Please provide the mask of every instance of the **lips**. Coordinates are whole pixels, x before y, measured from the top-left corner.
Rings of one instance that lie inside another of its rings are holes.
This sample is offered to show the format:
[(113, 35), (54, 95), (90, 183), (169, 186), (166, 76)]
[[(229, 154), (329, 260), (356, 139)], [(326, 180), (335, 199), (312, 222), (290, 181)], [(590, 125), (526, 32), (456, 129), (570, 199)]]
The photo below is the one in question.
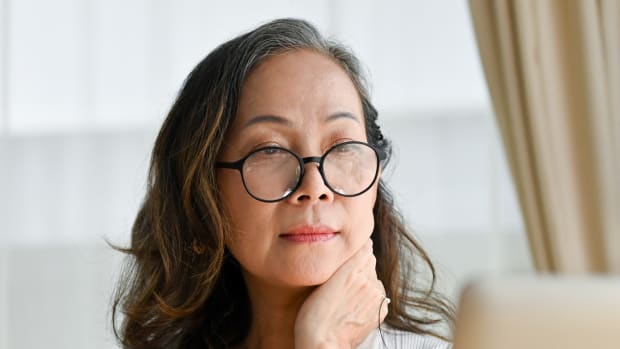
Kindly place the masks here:
[(305, 242), (309, 243), (314, 242), (328, 241), (334, 237), (338, 234), (335, 230), (327, 226), (321, 225), (304, 225), (295, 228), (286, 233), (280, 235), (280, 237), (289, 241), (294, 242)]

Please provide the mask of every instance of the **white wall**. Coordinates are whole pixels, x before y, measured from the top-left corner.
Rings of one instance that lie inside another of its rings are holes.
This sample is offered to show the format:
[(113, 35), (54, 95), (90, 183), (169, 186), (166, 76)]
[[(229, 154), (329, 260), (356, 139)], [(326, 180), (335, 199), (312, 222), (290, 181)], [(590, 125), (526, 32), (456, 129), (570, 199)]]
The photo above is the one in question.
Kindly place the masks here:
[(386, 135), (395, 141), (396, 155), (387, 176), (407, 220), (439, 266), (441, 287), (454, 298), (465, 280), (474, 275), (532, 270), (521, 219), (487, 96), (464, 0), (421, 1), (355, 1), (351, 0), (294, 2), (281, 0), (213, 2), (199, 1), (174, 1), (0, 0), (0, 167), (0, 349), (45, 348), (114, 348), (107, 311), (109, 295), (122, 256), (105, 246), (104, 237), (119, 243), (128, 241), (130, 227), (144, 191), (148, 161), (155, 134), (184, 77), (195, 64), (220, 42), (269, 19), (284, 16), (305, 17), (353, 48), (367, 66)]

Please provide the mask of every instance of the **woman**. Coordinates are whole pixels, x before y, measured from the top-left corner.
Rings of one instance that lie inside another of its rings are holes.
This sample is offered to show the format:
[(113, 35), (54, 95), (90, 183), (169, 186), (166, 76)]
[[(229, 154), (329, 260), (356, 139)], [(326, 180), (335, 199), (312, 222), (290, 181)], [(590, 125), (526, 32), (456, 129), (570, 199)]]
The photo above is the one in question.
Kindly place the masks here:
[[(117, 335), (124, 348), (426, 348), (446, 348), (448, 344), (435, 325), (452, 322), (452, 306), (433, 291), (435, 272), (426, 254), (408, 233), (393, 205), (390, 194), (380, 178), (390, 155), (390, 144), (382, 135), (355, 57), (348, 50), (323, 38), (313, 26), (301, 20), (275, 20), (219, 46), (192, 70), (160, 131), (153, 151), (147, 194), (133, 228), (131, 247), (124, 250), (132, 257), (117, 291), (113, 314), (120, 310), (125, 315)], [(424, 288), (418, 266), (425, 264), (431, 277), (429, 286)]]

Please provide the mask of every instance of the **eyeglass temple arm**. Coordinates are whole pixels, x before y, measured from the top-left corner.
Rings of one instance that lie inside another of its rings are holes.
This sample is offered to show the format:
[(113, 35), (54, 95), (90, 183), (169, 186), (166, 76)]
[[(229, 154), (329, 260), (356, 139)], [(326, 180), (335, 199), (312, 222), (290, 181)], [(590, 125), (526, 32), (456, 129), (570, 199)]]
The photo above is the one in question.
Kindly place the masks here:
[(216, 168), (225, 168), (241, 170), (242, 168), (243, 159), (235, 162), (216, 162), (215, 165)]

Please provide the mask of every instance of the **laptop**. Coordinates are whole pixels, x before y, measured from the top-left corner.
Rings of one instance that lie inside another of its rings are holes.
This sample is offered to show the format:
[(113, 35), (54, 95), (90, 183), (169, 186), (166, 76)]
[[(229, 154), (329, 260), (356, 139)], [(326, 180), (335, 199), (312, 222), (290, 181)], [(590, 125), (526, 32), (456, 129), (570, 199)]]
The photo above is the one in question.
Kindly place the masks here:
[(620, 349), (620, 277), (586, 277), (526, 276), (505, 278), (475, 280), (465, 287), (460, 299), (454, 339), (454, 349)]

